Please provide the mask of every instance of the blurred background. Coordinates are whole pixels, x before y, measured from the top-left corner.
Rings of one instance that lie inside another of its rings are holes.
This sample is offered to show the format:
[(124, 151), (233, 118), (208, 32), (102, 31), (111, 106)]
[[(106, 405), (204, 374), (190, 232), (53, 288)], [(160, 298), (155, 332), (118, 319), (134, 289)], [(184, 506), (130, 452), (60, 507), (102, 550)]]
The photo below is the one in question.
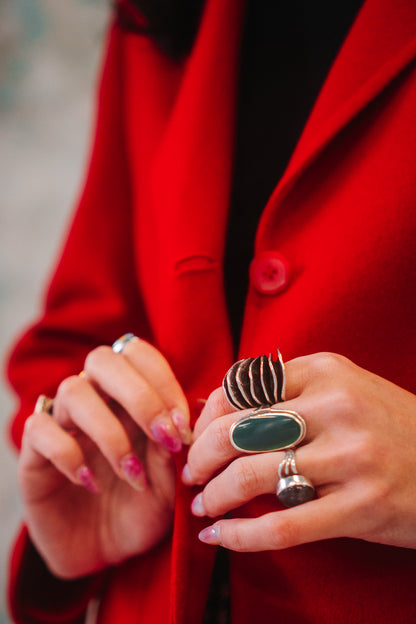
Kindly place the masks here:
[[(90, 133), (94, 110), (94, 93), (109, 13), (110, 0), (0, 0), (0, 355), (2, 363), (12, 341), (36, 316), (40, 308), (43, 289), (62, 238), (81, 183), (89, 147)], [(5, 598), (8, 558), (11, 541), (22, 516), (16, 482), (16, 461), (7, 439), (7, 422), (13, 410), (14, 399), (2, 374), (0, 388), (0, 624), (9, 624)]]

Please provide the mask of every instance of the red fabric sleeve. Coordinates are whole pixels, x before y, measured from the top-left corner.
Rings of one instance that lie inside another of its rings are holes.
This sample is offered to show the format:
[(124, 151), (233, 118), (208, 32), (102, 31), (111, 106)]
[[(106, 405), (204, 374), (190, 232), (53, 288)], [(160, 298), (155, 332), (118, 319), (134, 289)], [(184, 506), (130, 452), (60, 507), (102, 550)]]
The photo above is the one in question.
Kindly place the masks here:
[[(128, 330), (149, 339), (150, 334), (139, 291), (135, 270), (129, 176), (123, 129), (123, 34), (117, 26), (112, 26), (110, 33), (98, 95), (98, 115), (90, 163), (84, 188), (62, 255), (57, 265), (47, 293), (43, 315), (37, 323), (23, 335), (12, 352), (8, 368), (9, 381), (19, 397), (20, 405), (11, 426), (11, 438), (19, 448), (25, 419), (32, 413), (37, 396), (42, 393), (53, 396), (61, 380), (82, 370), (84, 359), (89, 350), (102, 343), (110, 343)], [(24, 528), (16, 540), (12, 556), (9, 589), (9, 606), (15, 621), (22, 624), (45, 622), (78, 622), (90, 597), (95, 594), (102, 581), (102, 574), (73, 581), (58, 580), (50, 573), (30, 542), (27, 532)]]

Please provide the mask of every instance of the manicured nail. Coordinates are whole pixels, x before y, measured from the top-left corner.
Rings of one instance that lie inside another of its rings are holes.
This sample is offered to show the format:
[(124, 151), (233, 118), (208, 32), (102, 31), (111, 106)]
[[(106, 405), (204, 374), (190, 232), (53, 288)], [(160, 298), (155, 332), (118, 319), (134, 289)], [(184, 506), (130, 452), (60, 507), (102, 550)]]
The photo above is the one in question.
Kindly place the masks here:
[(171, 422), (164, 420), (160, 420), (152, 425), (151, 431), (157, 442), (160, 444), (170, 452), (174, 453), (178, 453), (182, 448), (182, 442), (178, 435), (178, 433)]
[(133, 455), (129, 455), (120, 462), (121, 468), (127, 482), (136, 490), (141, 492), (145, 490), (147, 486), (147, 482), (144, 469), (142, 463)]
[(171, 419), (173, 423), (178, 431), (182, 441), (186, 445), (190, 445), (192, 441), (192, 432), (190, 428), (189, 423), (187, 419), (183, 413), (179, 411), (173, 411), (171, 414)]
[(220, 545), (220, 527), (217, 525), (213, 525), (203, 529), (198, 536), (201, 541), (208, 544), (216, 545)]
[(187, 484), (191, 484), (192, 482), (192, 478), (188, 464), (185, 464), (182, 471), (182, 479), (183, 483)]
[(192, 513), (196, 516), (205, 516), (206, 514), (206, 510), (203, 503), (202, 497), (202, 493), (199, 493), (193, 500), (191, 504), (191, 509)]
[(79, 482), (82, 485), (89, 491), (92, 493), (97, 494), (101, 492), (101, 489), (97, 480), (91, 469), (87, 466), (83, 464), (77, 471), (76, 475)]

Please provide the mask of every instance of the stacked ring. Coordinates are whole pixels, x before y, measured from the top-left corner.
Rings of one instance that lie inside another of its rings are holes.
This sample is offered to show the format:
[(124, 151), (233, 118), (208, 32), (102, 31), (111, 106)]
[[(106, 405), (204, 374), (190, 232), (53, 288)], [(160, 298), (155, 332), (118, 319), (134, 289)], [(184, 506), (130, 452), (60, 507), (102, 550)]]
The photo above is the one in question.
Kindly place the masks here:
[(276, 494), (280, 502), (287, 507), (292, 507), (312, 500), (315, 496), (315, 489), (310, 480), (303, 476), (298, 474), (295, 459), (295, 454), (293, 449), (289, 449), (285, 451), (285, 456), (280, 464), (278, 470), (279, 480), (277, 486)]
[(306, 434), (306, 424), (302, 416), (295, 411), (277, 408), (272, 405), (285, 401), (285, 367), (279, 350), (275, 362), (271, 355), (245, 359), (237, 362), (229, 369), (223, 380), (223, 388), (228, 401), (237, 409), (256, 407), (254, 411), (233, 423), (229, 432), (230, 444), (239, 451), (246, 453), (260, 453), (285, 450), (285, 457), (279, 466), (279, 480), (276, 493), (281, 503), (288, 508), (312, 500), (315, 495), (315, 488), (308, 478), (298, 474), (295, 459), (294, 448), (301, 443)]
[(114, 353), (121, 353), (123, 350), (126, 344), (134, 338), (137, 337), (132, 333), (126, 333), (116, 340), (112, 345), (112, 349)]

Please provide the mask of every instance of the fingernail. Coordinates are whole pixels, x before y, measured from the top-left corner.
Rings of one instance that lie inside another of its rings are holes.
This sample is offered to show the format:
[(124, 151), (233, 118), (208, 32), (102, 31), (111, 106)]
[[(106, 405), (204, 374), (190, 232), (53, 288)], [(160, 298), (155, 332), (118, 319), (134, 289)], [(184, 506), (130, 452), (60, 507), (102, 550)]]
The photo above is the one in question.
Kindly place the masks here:
[(193, 500), (191, 504), (191, 509), (192, 513), (196, 516), (205, 516), (206, 514), (206, 510), (203, 503), (202, 497), (202, 493), (199, 493)]
[(186, 484), (190, 484), (192, 483), (192, 479), (190, 471), (188, 464), (185, 464), (182, 471), (182, 481)]
[(162, 420), (164, 421), (159, 421), (153, 424), (151, 428), (151, 432), (158, 443), (160, 444), (170, 452), (174, 453), (178, 453), (182, 448), (182, 442), (178, 436), (178, 432), (174, 429), (173, 425), (170, 421)]
[(101, 489), (97, 480), (91, 469), (87, 466), (83, 464), (77, 471), (76, 475), (79, 482), (82, 485), (89, 491), (92, 493), (97, 494), (101, 492)]
[(173, 411), (171, 414), (171, 419), (179, 433), (182, 441), (186, 445), (190, 445), (192, 441), (192, 432), (190, 428), (189, 423), (187, 419), (183, 413), (179, 411)]
[(220, 527), (217, 525), (213, 525), (205, 528), (199, 533), (198, 538), (203, 542), (209, 544), (216, 545), (220, 545)]
[(147, 482), (144, 469), (142, 463), (133, 455), (129, 455), (122, 459), (120, 463), (122, 471), (124, 475), (127, 482), (136, 490), (141, 492), (145, 490), (147, 486)]

